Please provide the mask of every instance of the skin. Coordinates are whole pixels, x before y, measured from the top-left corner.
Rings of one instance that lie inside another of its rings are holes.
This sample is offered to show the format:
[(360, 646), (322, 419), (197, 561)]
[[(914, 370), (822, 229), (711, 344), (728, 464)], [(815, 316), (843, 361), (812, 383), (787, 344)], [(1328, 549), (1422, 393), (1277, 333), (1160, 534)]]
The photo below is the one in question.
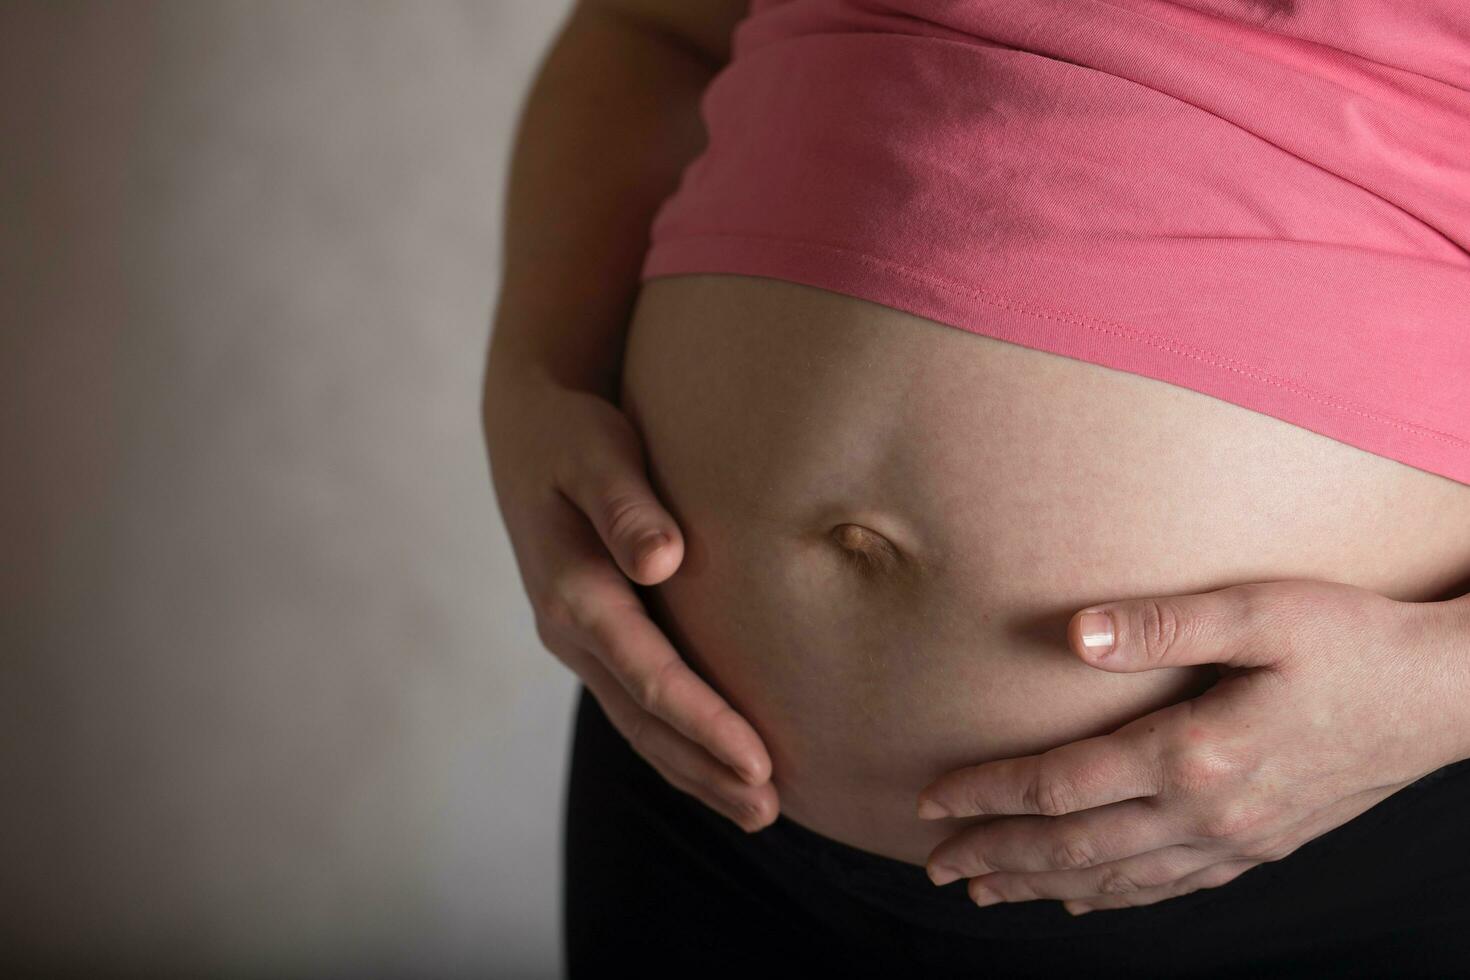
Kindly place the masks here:
[[(542, 644), (586, 684), (620, 732), (666, 780), (751, 831), (770, 824), (779, 810), (769, 754), (755, 729), (718, 693), (694, 673), (646, 611), (630, 582), (654, 582), (671, 576), (681, 561), (682, 534), (648, 486), (640, 441), (623, 412), (596, 394), (564, 388), (528, 372), (498, 385), (487, 403), (496, 421), (490, 437), (498, 498)], [(650, 552), (644, 543), (652, 536), (657, 544)]]
[[(680, 276), (647, 283), (630, 327), (623, 402), (645, 445), (655, 491), (684, 529), (683, 561), (675, 574), (644, 593), (656, 624), (766, 742), (784, 814), (848, 845), (928, 866), (938, 881), (984, 875), (1011, 900), (1107, 898), (1134, 883), (1137, 902), (1192, 874), (1179, 888), (1221, 883), (1258, 861), (1277, 859), (1457, 756), (1466, 647), (1461, 589), (1470, 551), (1470, 489), (1192, 391), (1009, 345), (838, 294), (762, 277)], [(1147, 860), (1052, 880), (1041, 874), (1067, 837), (1069, 822), (963, 805), (988, 785), (1002, 798), (1041, 761), (1077, 781), (1078, 840), (1060, 859), (1076, 861), (1088, 846), (1136, 849), (1089, 860), (1098, 865), (1172, 846)], [(1123, 643), (1174, 641), (1146, 670), (1121, 670), (1077, 656), (1079, 612), (1112, 590), (1121, 606), (1155, 618), (1118, 631)], [(1231, 827), (1242, 807), (1260, 820), (1230, 853)], [(919, 820), (920, 797), (952, 804), (950, 819)], [(1104, 464), (1067, 480), (1065, 466), (1084, 451)], [(1163, 584), (1237, 579), (1215, 590), (1169, 590)], [(1249, 446), (1221, 464), (1218, 446)], [(1247, 571), (1310, 573), (1247, 578)], [(1236, 764), (1252, 778), (1226, 781)]]
[[(778, 770), (763, 730), (691, 665), (645, 604), (698, 580), (699, 561), (687, 562), (685, 531), (648, 478), (651, 461), (641, 430), (616, 397), (620, 357), (647, 221), (700, 147), (697, 98), (727, 57), (729, 32), (746, 3), (578, 3), (531, 91), (513, 163), (507, 220), (507, 262), (487, 369), (483, 408), (492, 479), (543, 644), (585, 682), (623, 735), (669, 781), (753, 832), (771, 823), (781, 806)], [(956, 816), (912, 821), (931, 828), (930, 868), (944, 864), (1011, 899), (1065, 898), (1074, 909), (1144, 903), (1227, 881), (1257, 861), (1275, 859), (1461, 753), (1445, 726), (1396, 741), (1404, 719), (1462, 719), (1465, 605), (1332, 582), (1292, 579), (1250, 587), (1255, 599), (1210, 606), (1205, 593), (1124, 602), (1147, 627), (1118, 626), (1123, 649), (1153, 651), (1148, 636), (1183, 637), (1144, 669), (1088, 661), (1070, 638), (1078, 669), (1106, 674), (1224, 674), (1207, 693), (1180, 702), (1177, 682), (1154, 685), (1169, 703), (1113, 731), (1028, 754), (977, 753), (976, 764), (930, 773), (909, 797), (946, 805)], [(890, 581), (911, 550), (898, 529), (839, 521), (826, 541), (872, 581)], [(1177, 630), (1164, 633), (1143, 612), (1168, 607)], [(1328, 711), (1351, 726), (1301, 726)], [(1432, 496), (1421, 482), (1400, 499), (1423, 505)], [(1415, 539), (1443, 549), (1446, 536), (1427, 530)], [(1126, 804), (1154, 819), (1119, 820)], [(1281, 754), (1282, 744), (1311, 745), (1310, 753)], [(589, 174), (583, 164), (593, 150), (604, 164)], [(1141, 594), (1131, 581), (1118, 594)]]
[(1424, 775), (1470, 756), (1470, 714), (1465, 707), (1470, 679), (1470, 599), (1405, 604), (1353, 586), (1317, 581), (1285, 581), (1237, 586), (1209, 593), (1125, 601), (1097, 607), (1112, 618), (1114, 643), (1090, 647), (1083, 642), (1081, 610), (1069, 623), (1069, 646), (1081, 660), (1103, 671), (1138, 672), (1191, 664), (1221, 664), (1222, 680), (1201, 696), (1144, 716), (1112, 733), (1033, 755), (958, 770), (935, 781), (919, 795), (920, 819), (987, 816), (985, 823), (957, 833), (934, 850), (927, 866), (936, 885), (968, 876), (970, 897), (978, 904), (1058, 898), (1072, 914), (1147, 904), (1226, 883), (1262, 862), (1282, 859), (1307, 842), (1343, 824)]
[[(507, 191), (502, 272), (485, 370), (481, 409), (491, 480), (542, 644), (585, 683), (624, 738), (671, 783), (751, 830), (771, 823), (778, 810), (769, 754), (756, 730), (687, 666), (645, 611), (634, 587), (671, 576), (682, 560), (682, 532), (648, 485), (642, 442), (615, 402), (622, 349), (650, 219), (705, 143), (697, 105), (712, 76), (728, 61), (731, 32), (748, 7), (746, 0), (582, 0), (573, 6), (537, 71), (517, 126)], [(664, 534), (662, 547), (644, 554), (641, 543), (652, 534)]]

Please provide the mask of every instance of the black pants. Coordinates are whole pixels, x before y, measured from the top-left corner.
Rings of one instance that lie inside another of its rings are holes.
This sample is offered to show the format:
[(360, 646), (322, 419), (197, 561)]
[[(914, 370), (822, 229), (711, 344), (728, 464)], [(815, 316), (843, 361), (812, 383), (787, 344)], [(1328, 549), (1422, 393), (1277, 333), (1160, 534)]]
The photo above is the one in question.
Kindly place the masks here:
[(565, 946), (569, 976), (744, 976), (920, 976), (1027, 977), (1070, 976), (1299, 976), (1328, 971), (1334, 976), (1470, 975), (1470, 759), (1434, 772), (1281, 860), (1254, 867), (1227, 884), (1141, 907), (1096, 911), (1074, 919), (1055, 899), (977, 907), (968, 900), (963, 880), (936, 888), (922, 868), (848, 847), (779, 816), (775, 824), (751, 836), (671, 786), (634, 753), (584, 688), (578, 704), (565, 823)]

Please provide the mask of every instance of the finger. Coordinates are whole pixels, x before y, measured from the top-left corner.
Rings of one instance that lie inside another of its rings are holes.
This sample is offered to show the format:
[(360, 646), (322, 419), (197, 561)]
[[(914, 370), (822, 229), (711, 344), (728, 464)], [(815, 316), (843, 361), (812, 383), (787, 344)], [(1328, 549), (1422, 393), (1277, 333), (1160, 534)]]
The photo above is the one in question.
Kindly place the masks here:
[(920, 792), (919, 818), (962, 817), (984, 814), (1034, 814), (1055, 816), (1157, 793), (1162, 787), (1161, 757), (1153, 726), (1130, 726), (1119, 731), (1062, 745), (1037, 755), (991, 761), (945, 774)]
[(1286, 617), (1278, 607), (1285, 608), (1284, 597), (1295, 594), (1286, 583), (1246, 583), (1203, 593), (1110, 602), (1080, 610), (1069, 623), (1068, 638), (1073, 652), (1091, 665), (1107, 670), (1128, 672), (1181, 666), (1225, 663), (1240, 667), (1272, 666), (1281, 658), (1281, 643), (1259, 642), (1267, 631), (1280, 629)]
[(538, 620), (546, 622), (548, 632), (565, 632), (573, 646), (588, 650), (606, 667), (638, 705), (714, 755), (755, 786), (769, 779), (772, 766), (765, 745), (751, 725), (683, 660), (645, 610), (629, 582), (608, 559), (584, 522), (577, 526), (571, 507), (560, 507), (541, 524), (552, 541), (545, 546), (550, 553), (563, 557), (564, 566), (554, 573), (537, 606)]
[(1283, 859), (1304, 845), (1370, 809), (1395, 791), (1391, 788), (1376, 787), (1351, 795), (1332, 808), (1310, 814), (1282, 835), (1291, 844), (1271, 849), (1268, 856), (1259, 854), (1231, 857), (1216, 864), (1186, 877), (1181, 884), (1189, 887), (1183, 891), (1167, 888), (1149, 888), (1133, 894), (1101, 895), (1083, 900), (1083, 904), (1096, 908), (1113, 908), (1148, 904), (1205, 887), (1219, 887), (1245, 871), (1264, 863)]
[(560, 464), (555, 477), (557, 489), (591, 522), (598, 536), (624, 575), (642, 585), (656, 584), (671, 575), (682, 561), (683, 540), (678, 526), (657, 497), (646, 476), (646, 463), (641, 439), (624, 414), (613, 411), (613, 428), (595, 428), (597, 438), (581, 445)]
[(608, 605), (591, 630), (595, 653), (620, 681), (636, 703), (695, 742), (705, 746), (753, 785), (768, 781), (772, 763), (755, 729), (687, 664), (673, 648), (662, 631), (644, 614), (642, 607)]
[(608, 672), (587, 651), (572, 651), (566, 657), (575, 662), (579, 673), (611, 722), (639, 755), (649, 762), (667, 782), (725, 816), (750, 833), (774, 822), (779, 810), (779, 798), (774, 786), (770, 781), (754, 787), (742, 780), (706, 751), (639, 707)]
[(1068, 912), (1077, 915), (1100, 909), (1112, 909), (1143, 906), (1194, 892), (1202, 889), (1219, 887), (1230, 882), (1261, 862), (1246, 860), (1218, 862), (1198, 870), (1174, 882), (1125, 894), (1099, 895), (1083, 899), (1068, 900), (1063, 903)]
[(998, 871), (1030, 872), (1082, 870), (1183, 842), (1150, 798), (1134, 799), (1051, 818), (1028, 816), (1005, 817), (967, 828), (939, 844), (928, 857), (927, 868), (936, 885)]
[(1217, 862), (1217, 858), (1187, 846), (1175, 845), (1135, 855), (1125, 859), (1075, 871), (1017, 872), (997, 872), (973, 878), (967, 887), (972, 900), (981, 905), (1004, 901), (1012, 902), (1042, 899), (1089, 899), (1096, 896), (1127, 895), (1153, 888), (1164, 888), (1192, 873)]

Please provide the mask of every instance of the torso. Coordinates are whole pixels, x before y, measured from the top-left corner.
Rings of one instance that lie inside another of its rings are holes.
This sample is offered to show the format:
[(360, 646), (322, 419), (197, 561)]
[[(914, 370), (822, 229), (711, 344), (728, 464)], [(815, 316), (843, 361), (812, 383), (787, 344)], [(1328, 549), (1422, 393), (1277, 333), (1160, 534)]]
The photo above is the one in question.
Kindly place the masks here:
[(670, 580), (644, 592), (652, 614), (687, 658), (750, 720), (768, 743), (783, 815), (843, 843), (917, 864), (954, 828), (915, 818), (916, 794), (934, 777), (959, 766), (1033, 753), (1108, 730), (1203, 690), (1216, 678), (1213, 666), (1113, 675), (1084, 665), (1066, 648), (1065, 625), (1077, 608), (1111, 599), (1205, 591), (1243, 582), (1307, 577), (1351, 583), (1409, 602), (1448, 598), (1470, 590), (1470, 487), (1194, 391), (980, 336), (858, 299), (776, 279), (719, 275), (657, 277), (645, 283), (629, 326), (622, 399), (645, 439), (653, 484), (685, 533), (685, 561)]

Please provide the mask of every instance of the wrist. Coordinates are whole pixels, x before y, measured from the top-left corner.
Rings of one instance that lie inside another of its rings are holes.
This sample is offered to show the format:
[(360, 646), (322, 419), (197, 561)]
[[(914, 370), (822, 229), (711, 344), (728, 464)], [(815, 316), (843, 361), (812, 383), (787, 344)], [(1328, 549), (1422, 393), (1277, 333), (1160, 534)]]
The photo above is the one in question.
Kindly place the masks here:
[(535, 331), (509, 317), (501, 317), (494, 323), (487, 354), (484, 379), (487, 397), (495, 389), (529, 385), (539, 390), (558, 389), (592, 393), (614, 401), (621, 377), (623, 351), (626, 345), (626, 329), (611, 337), (589, 327), (580, 343), (570, 346), (552, 330)]
[(545, 427), (557, 417), (554, 401), (564, 389), (552, 376), (543, 362), (535, 358), (503, 351), (489, 358), (484, 372), (481, 403), (482, 432), (492, 452), (497, 445), (523, 444), (528, 440), (535, 442), (546, 438)]

